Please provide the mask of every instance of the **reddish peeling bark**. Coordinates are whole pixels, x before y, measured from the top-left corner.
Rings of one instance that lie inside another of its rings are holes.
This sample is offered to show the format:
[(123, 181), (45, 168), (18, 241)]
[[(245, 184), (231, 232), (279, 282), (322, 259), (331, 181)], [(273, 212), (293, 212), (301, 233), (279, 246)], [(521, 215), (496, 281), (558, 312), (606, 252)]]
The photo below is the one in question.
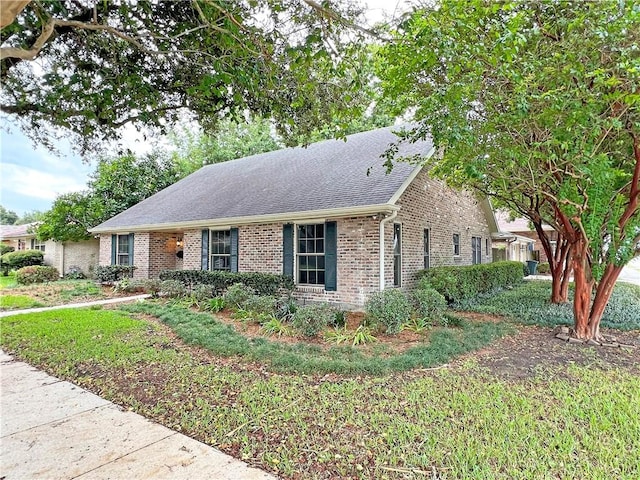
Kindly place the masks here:
[(591, 269), (588, 264), (587, 249), (587, 243), (584, 238), (580, 238), (574, 243), (573, 260), (573, 270), (575, 287), (573, 308), (574, 314), (574, 333), (577, 338), (586, 340), (590, 339), (594, 339), (599, 326), (599, 318), (596, 323), (591, 322), (590, 314), (591, 310), (591, 297), (594, 283), (591, 274)]
[(556, 304), (568, 302), (568, 295), (569, 277), (572, 271), (572, 267), (570, 259), (571, 255), (571, 245), (567, 239), (559, 233), (555, 251), (553, 250), (549, 233), (542, 228), (542, 222), (541, 218), (537, 221), (532, 222), (549, 262), (552, 279), (552, 287), (551, 302)]

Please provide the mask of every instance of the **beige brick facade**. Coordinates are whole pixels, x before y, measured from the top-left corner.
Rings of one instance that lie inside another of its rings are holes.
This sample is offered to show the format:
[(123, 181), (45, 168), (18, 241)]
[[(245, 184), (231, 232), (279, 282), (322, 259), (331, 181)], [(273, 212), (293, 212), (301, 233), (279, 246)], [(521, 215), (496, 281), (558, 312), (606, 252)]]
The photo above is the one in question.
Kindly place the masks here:
[[(431, 242), (430, 257), (431, 266), (446, 265), (467, 265), (472, 263), (471, 236), (481, 237), (483, 263), (491, 262), (491, 244), (488, 224), (478, 200), (472, 194), (452, 190), (439, 181), (430, 179), (421, 171), (396, 202), (400, 208), (396, 218), (385, 224), (385, 285), (390, 288), (394, 285), (393, 256), (393, 239), (394, 223), (402, 224), (402, 287), (409, 290), (415, 283), (415, 274), (424, 267), (424, 229), (430, 229)], [(329, 301), (360, 309), (371, 294), (379, 289), (379, 238), (381, 215), (330, 219), (337, 222), (337, 291), (326, 292), (322, 286), (299, 286), (294, 295), (301, 301)], [(201, 229), (193, 229), (178, 233), (135, 233), (134, 263), (137, 267), (135, 278), (157, 277), (163, 269), (201, 269)], [(283, 223), (238, 225), (238, 271), (243, 272), (261, 272), (279, 274), (283, 273)], [(111, 235), (102, 235), (100, 243), (100, 264), (109, 264), (111, 260)], [(184, 257), (180, 261), (176, 256), (176, 240), (182, 236)], [(460, 235), (460, 255), (454, 256), (453, 233)], [(321, 223), (317, 221), (300, 223)]]

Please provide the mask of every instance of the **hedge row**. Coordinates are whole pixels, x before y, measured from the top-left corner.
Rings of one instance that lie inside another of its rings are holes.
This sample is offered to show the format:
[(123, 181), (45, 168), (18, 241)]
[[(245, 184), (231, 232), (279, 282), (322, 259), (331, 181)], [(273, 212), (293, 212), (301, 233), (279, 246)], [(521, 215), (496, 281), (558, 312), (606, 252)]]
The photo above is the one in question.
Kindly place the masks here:
[(187, 287), (191, 289), (197, 285), (211, 285), (218, 296), (223, 293), (231, 286), (238, 283), (251, 287), (258, 295), (277, 295), (279, 291), (284, 290), (292, 291), (295, 286), (292, 278), (288, 276), (264, 273), (250, 272), (244, 272), (236, 273), (221, 271), (191, 270), (165, 270), (160, 273), (160, 280), (176, 280), (181, 282)]
[(450, 304), (459, 303), (474, 299), (480, 294), (489, 293), (518, 283), (523, 280), (523, 263), (515, 261), (506, 261), (468, 266), (449, 266), (435, 267), (417, 272), (421, 285), (426, 283), (445, 297)]

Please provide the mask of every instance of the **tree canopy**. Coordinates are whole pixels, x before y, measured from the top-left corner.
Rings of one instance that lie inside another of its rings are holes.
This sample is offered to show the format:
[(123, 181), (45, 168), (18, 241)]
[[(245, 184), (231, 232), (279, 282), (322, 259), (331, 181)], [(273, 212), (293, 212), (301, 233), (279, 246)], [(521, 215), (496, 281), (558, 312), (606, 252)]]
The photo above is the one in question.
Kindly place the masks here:
[[(15, 0), (6, 0), (3, 4), (0, 57), (0, 110), (15, 122), (35, 143), (52, 147), (56, 129), (74, 136), (74, 144), (81, 153), (93, 152), (99, 146), (120, 138), (122, 125), (164, 131), (184, 118), (197, 121), (206, 132), (213, 131), (221, 118), (235, 111), (248, 111), (273, 119), (285, 142), (292, 143), (321, 124), (336, 124), (345, 115), (364, 108), (367, 87), (359, 66), (363, 43), (353, 40), (364, 32), (354, 25), (360, 10), (350, 1), (316, 1), (260, 0), (248, 2), (231, 2), (218, 0), (93, 2), (66, 0), (44, 2)], [(15, 20), (9, 24), (4, 17), (7, 12), (16, 13)]]
[(640, 253), (640, 90), (640, 8), (636, 2), (492, 2), (444, 0), (435, 8), (417, 9), (399, 26), (395, 41), (382, 48), (378, 70), (386, 97), (395, 98), (398, 113), (412, 109), (417, 124), (405, 134), (405, 142), (430, 136), (443, 155), (434, 157), (433, 170), (452, 184), (472, 186), (535, 222), (544, 221), (554, 227), (570, 245), (576, 288), (574, 306), (576, 335), (581, 338), (598, 338), (600, 317), (622, 266)]
[(173, 162), (169, 155), (163, 152), (156, 152), (138, 158), (132, 154), (100, 161), (97, 166), (88, 183), (88, 190), (81, 192), (75, 192), (59, 196), (54, 202), (51, 209), (45, 213), (36, 233), (43, 240), (52, 239), (58, 241), (77, 241), (90, 238), (87, 230), (110, 218), (172, 184), (183, 176), (184, 172)]
[(5, 225), (13, 225), (19, 220), (19, 215), (15, 212), (11, 210), (6, 209), (4, 206), (0, 205), (0, 224)]

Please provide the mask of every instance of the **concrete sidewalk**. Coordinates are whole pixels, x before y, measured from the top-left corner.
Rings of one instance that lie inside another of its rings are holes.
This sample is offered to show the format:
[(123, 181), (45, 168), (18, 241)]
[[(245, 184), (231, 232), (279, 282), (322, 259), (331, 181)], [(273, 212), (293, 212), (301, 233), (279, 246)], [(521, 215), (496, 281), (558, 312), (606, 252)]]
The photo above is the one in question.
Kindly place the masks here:
[(78, 303), (72, 303), (47, 307), (42, 307), (17, 310), (8, 310), (0, 312), (0, 317), (27, 314), (53, 310), (73, 308), (80, 308), (89, 307), (97, 305), (104, 305), (134, 301), (139, 301), (152, 297), (148, 294), (141, 294), (141, 295), (118, 297), (102, 300), (96, 300), (88, 302)]
[(68, 382), (60, 380), (21, 362), (0, 351), (0, 373), (1, 377), (0, 400), (0, 479), (165, 479), (274, 480), (273, 476), (254, 468), (215, 449), (121, 408)]

